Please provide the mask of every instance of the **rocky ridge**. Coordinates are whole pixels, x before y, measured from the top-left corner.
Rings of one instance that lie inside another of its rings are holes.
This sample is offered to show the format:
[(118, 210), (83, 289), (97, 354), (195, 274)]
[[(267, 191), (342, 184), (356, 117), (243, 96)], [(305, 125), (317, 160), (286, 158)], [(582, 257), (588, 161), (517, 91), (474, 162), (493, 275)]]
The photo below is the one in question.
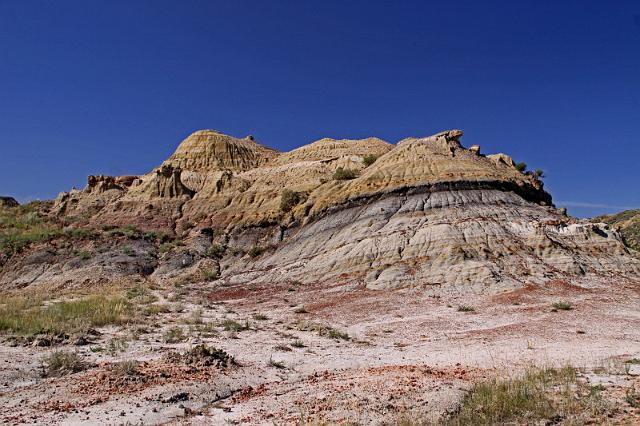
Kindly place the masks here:
[[(49, 284), (66, 285), (84, 280), (103, 281), (139, 274), (160, 282), (179, 279), (215, 279), (223, 283), (318, 282), (339, 280), (376, 289), (403, 286), (422, 286), (433, 291), (452, 291), (456, 289), (497, 290), (560, 277), (605, 276), (640, 273), (640, 264), (623, 244), (620, 234), (605, 224), (581, 222), (556, 209), (541, 180), (533, 174), (520, 172), (507, 154), (481, 155), (478, 145), (467, 149), (461, 143), (462, 131), (453, 130), (422, 138), (408, 138), (394, 145), (373, 137), (357, 141), (324, 139), (283, 154), (259, 144), (251, 137), (239, 139), (206, 129), (188, 136), (161, 166), (142, 176), (89, 176), (87, 188), (58, 195), (50, 214), (80, 229), (130, 227), (138, 238), (128, 242), (133, 255), (122, 256), (116, 243), (85, 242), (101, 254), (80, 262), (67, 256), (43, 257), (44, 246), (33, 247), (5, 262), (0, 278), (2, 286)], [(143, 238), (147, 234), (170, 236), (172, 246)]]

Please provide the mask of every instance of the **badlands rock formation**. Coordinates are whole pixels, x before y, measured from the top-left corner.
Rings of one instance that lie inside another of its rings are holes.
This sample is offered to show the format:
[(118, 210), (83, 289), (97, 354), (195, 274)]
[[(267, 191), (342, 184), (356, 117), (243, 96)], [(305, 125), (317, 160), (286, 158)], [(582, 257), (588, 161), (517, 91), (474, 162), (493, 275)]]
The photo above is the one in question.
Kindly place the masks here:
[(617, 214), (601, 216), (594, 218), (592, 221), (596, 223), (606, 223), (619, 230), (622, 235), (625, 242), (628, 246), (636, 250), (640, 251), (640, 210), (627, 210)]
[[(135, 255), (128, 261), (103, 249), (101, 256), (78, 265), (58, 260), (39, 264), (36, 271), (18, 257), (6, 266), (0, 282), (7, 285), (28, 274), (30, 285), (46, 280), (71, 283), (86, 278), (88, 269), (105, 279), (139, 273), (161, 282), (186, 276), (196, 279), (204, 272), (222, 283), (325, 282), (345, 281), (374, 289), (417, 285), (435, 291), (466, 289), (494, 291), (558, 277), (609, 276), (613, 274), (639, 274), (640, 264), (624, 245), (618, 232), (605, 224), (581, 222), (556, 209), (538, 177), (517, 170), (512, 159), (504, 154), (483, 156), (477, 145), (467, 149), (461, 145), (462, 131), (453, 130), (422, 138), (408, 138), (394, 145), (376, 138), (357, 140), (323, 139), (283, 154), (259, 144), (251, 136), (240, 139), (203, 129), (186, 138), (169, 159), (146, 175), (120, 177), (90, 176), (85, 190), (59, 194), (51, 213), (82, 228), (130, 227), (146, 232), (165, 233), (177, 241), (169, 250), (141, 240), (134, 244)], [(284, 209), (283, 196), (292, 200)], [(113, 257), (122, 265), (114, 269)], [(339, 176), (338, 170), (353, 172)]]

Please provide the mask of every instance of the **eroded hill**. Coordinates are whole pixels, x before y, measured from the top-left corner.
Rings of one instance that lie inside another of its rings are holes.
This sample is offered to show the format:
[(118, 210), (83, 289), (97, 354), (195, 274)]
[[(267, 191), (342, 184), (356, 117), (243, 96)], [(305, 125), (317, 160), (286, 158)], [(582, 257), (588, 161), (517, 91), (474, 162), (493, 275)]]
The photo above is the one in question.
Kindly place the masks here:
[(45, 221), (58, 223), (60, 233), (26, 244), (3, 256), (0, 283), (4, 288), (45, 285), (56, 287), (78, 286), (144, 277), (160, 282), (175, 280), (217, 280), (221, 283), (328, 282), (352, 282), (373, 289), (407, 286), (450, 289), (458, 288), (499, 290), (554, 278), (579, 278), (587, 275), (638, 274), (639, 262), (629, 254), (618, 233), (605, 224), (581, 222), (556, 209), (537, 175), (520, 171), (507, 154), (481, 155), (478, 145), (467, 149), (459, 142), (463, 132), (454, 130), (423, 138), (408, 138), (394, 145), (376, 138), (357, 140), (324, 139), (283, 154), (257, 143), (252, 136), (240, 139), (206, 129), (190, 135), (162, 165), (142, 176), (89, 176), (86, 189), (62, 193), (42, 215)]

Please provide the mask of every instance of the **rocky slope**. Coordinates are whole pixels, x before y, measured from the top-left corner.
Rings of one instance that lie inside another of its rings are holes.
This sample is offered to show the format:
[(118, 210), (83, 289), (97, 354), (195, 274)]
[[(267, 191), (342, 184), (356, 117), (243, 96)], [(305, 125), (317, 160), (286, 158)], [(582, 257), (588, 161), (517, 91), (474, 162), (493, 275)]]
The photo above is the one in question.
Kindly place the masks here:
[[(67, 233), (27, 247), (3, 261), (0, 285), (8, 287), (44, 284), (56, 286), (83, 285), (142, 276), (161, 282), (180, 280), (217, 280), (221, 283), (342, 282), (361, 284), (373, 289), (418, 285), (435, 291), (482, 290), (496, 291), (559, 277), (638, 275), (640, 264), (628, 251), (617, 232), (606, 225), (577, 221), (556, 210), (537, 176), (519, 171), (507, 154), (482, 155), (478, 146), (467, 149), (459, 142), (463, 132), (454, 130), (423, 138), (409, 138), (393, 145), (376, 138), (353, 141), (324, 139), (283, 154), (257, 143), (251, 136), (240, 139), (207, 130), (195, 132), (181, 143), (174, 154), (159, 167), (142, 176), (90, 176), (85, 190), (59, 194), (49, 214), (61, 223)], [(73, 228), (93, 232), (89, 238), (69, 238), (69, 233)], [(90, 252), (78, 259), (77, 252)]]
[(628, 246), (640, 252), (640, 210), (627, 210), (617, 214), (600, 216), (591, 220), (595, 223), (606, 223), (617, 229), (618, 229)]

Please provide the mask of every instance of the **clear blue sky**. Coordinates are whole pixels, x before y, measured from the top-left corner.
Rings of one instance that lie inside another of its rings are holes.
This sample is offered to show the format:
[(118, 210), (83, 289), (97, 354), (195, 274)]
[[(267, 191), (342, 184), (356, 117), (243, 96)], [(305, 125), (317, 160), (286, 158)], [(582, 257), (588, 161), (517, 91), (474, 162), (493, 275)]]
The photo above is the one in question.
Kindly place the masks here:
[(259, 142), (286, 151), (324, 136), (356, 138), (375, 135), (394, 143), (407, 136), (427, 135), (449, 128), (464, 129), (463, 144), (480, 144), (485, 152), (503, 152), (547, 172), (546, 184), (558, 205), (568, 205), (571, 214), (583, 216), (640, 206), (640, 2), (634, 1), (282, 1), (70, 1), (0, 0), (0, 195), (12, 195), (21, 200), (51, 198), (73, 186), (84, 187), (87, 174), (131, 174), (147, 172), (172, 153), (180, 140), (196, 129), (213, 128), (235, 136), (254, 135)]

